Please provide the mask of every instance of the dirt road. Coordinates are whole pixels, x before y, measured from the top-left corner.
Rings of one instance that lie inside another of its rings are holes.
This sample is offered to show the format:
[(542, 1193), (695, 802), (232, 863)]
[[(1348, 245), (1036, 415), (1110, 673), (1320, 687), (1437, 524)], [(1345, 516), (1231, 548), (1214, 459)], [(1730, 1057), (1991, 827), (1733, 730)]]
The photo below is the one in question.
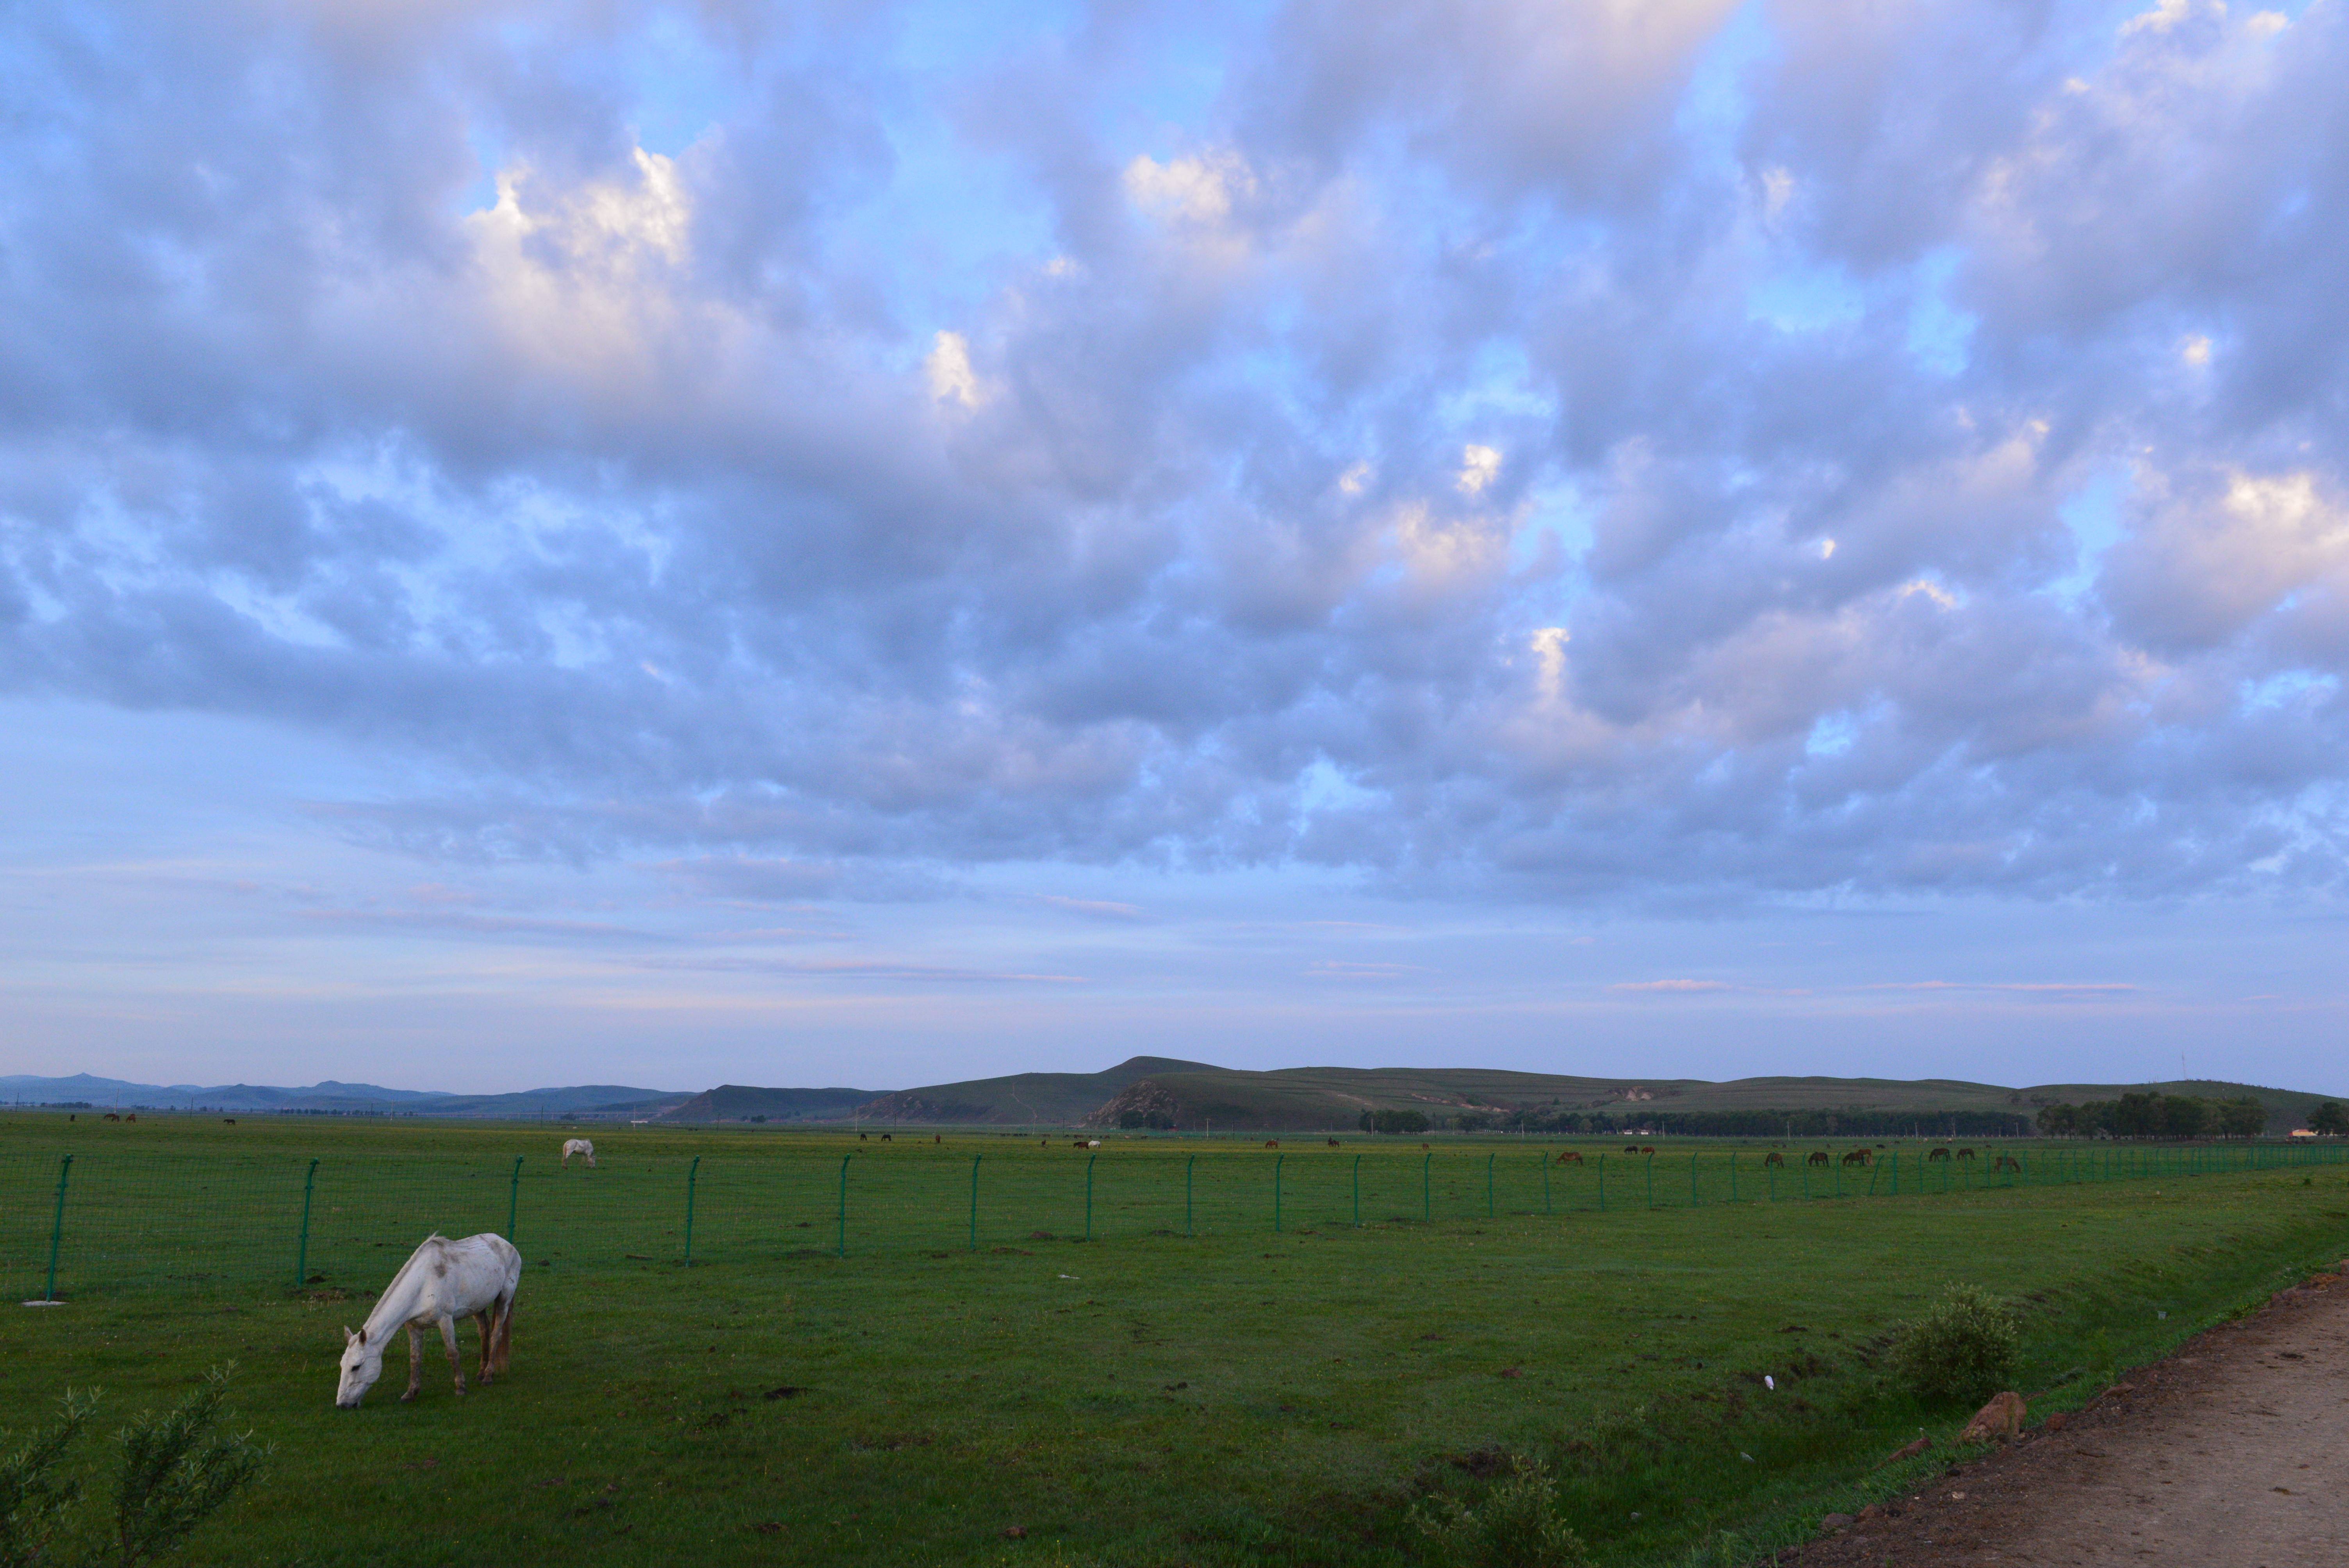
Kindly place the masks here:
[(1881, 1511), (1872, 1511), (1781, 1561), (1788, 1568), (1974, 1568), (1978, 1565), (2176, 1565), (2179, 1568), (2343, 1568), (2349, 1563), (2349, 1276), (2324, 1275), (2281, 1295), (2262, 1312), (2199, 1336), (2168, 1360), (2137, 1374), (2049, 1431), (1943, 1476), (1931, 1487)]

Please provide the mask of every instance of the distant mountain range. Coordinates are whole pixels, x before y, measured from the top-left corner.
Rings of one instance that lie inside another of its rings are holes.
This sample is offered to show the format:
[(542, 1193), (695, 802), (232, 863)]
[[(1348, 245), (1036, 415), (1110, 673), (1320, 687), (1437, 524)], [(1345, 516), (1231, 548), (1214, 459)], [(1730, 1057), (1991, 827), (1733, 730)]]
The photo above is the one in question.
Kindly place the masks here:
[(388, 1113), (515, 1119), (548, 1114), (652, 1115), (693, 1098), (688, 1094), (609, 1085), (574, 1086), (493, 1095), (465, 1095), (398, 1089), (327, 1080), (310, 1087), (152, 1085), (78, 1074), (68, 1077), (0, 1076), (0, 1104), (60, 1105), (83, 1103), (106, 1108), (321, 1112), (347, 1114)]
[(147, 1085), (95, 1077), (0, 1077), (0, 1103), (348, 1114), (396, 1114), (518, 1119), (550, 1115), (650, 1119), (681, 1124), (857, 1122), (1010, 1126), (1138, 1125), (1245, 1131), (1354, 1128), (1365, 1111), (1417, 1110), (1442, 1127), (1531, 1113), (1542, 1119), (1601, 1113), (1624, 1129), (1642, 1123), (1719, 1131), (1778, 1119), (1958, 1128), (1970, 1133), (2010, 1130), (2047, 1104), (2106, 1099), (2145, 1090), (2210, 1099), (2258, 1099), (2267, 1109), (2271, 1133), (2304, 1126), (2321, 1094), (2209, 1080), (2122, 1085), (2067, 1084), (2016, 1088), (1957, 1080), (1767, 1077), (1728, 1081), (1601, 1078), (1470, 1068), (1295, 1068), (1252, 1072), (1174, 1058), (1137, 1056), (1100, 1073), (1028, 1073), (887, 1091), (846, 1088), (769, 1088), (727, 1085), (692, 1094), (607, 1085), (571, 1086), (496, 1095), (460, 1095), (327, 1081), (309, 1087)]

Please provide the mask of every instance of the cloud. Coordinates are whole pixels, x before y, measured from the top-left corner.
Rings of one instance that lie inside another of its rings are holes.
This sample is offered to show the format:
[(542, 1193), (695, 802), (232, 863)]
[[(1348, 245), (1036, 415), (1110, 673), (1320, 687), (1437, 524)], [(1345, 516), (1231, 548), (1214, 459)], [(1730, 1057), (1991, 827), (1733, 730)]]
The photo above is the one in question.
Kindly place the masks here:
[(1125, 923), (1145, 921), (1149, 917), (1142, 908), (1134, 904), (1114, 901), (1082, 899), (1059, 895), (1039, 894), (1036, 901), (1043, 904), (1092, 920)]
[(1156, 217), (1180, 219), (1195, 224), (1216, 224), (1231, 216), (1236, 202), (1254, 193), (1256, 180), (1235, 156), (1226, 154), (1179, 157), (1162, 163), (1146, 154), (1137, 154), (1123, 169), (1121, 181), (1130, 200), (1140, 209)]
[(1925, 992), (1955, 991), (2004, 993), (2066, 997), (2091, 997), (2125, 995), (2139, 991), (2138, 985), (2123, 983), (1967, 982), (1922, 981), (1885, 983), (1870, 985), (1868, 989)]
[[(2030, 7), (1625, 5), (1283, 5), (1257, 30), (1142, 5), (1048, 37), (1009, 27), (913, 69), (875, 20), (821, 10), (790, 22), (655, 5), (245, 9), (214, 21), (123, 0), (93, 49), (80, 7), (35, 6), (5, 47), (14, 112), (0, 182), (0, 687), (122, 709), (244, 715), (388, 759), (386, 788), (316, 791), (326, 830), (419, 860), (647, 864), (688, 894), (762, 902), (936, 895), (969, 866), (1331, 867), (1389, 892), (1694, 905), (1904, 892), (2168, 898), (2214, 889), (2337, 890), (2344, 876), (2349, 309), (2333, 280), (2349, 237), (2349, 33), (2335, 5), (2286, 17), (2168, 3), (2082, 32)], [(683, 37), (740, 64), (721, 79), (650, 66)], [(2081, 532), (2076, 501), (2101, 485), (2118, 498), (2107, 533)], [(1213, 93), (1174, 64), (1212, 57)]]
[(942, 330), (936, 334), (931, 352), (923, 364), (932, 397), (941, 402), (957, 402), (967, 408), (976, 408), (981, 399), (980, 387), (970, 362), (968, 343), (960, 334)]

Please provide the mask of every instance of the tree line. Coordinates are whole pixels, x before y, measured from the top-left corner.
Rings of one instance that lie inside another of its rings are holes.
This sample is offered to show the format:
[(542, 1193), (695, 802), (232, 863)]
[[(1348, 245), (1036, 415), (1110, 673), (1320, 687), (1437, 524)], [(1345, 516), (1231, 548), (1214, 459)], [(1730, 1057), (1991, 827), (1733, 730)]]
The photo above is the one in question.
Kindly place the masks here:
[(2052, 1104), (2038, 1112), (2037, 1130), (2047, 1136), (2187, 1139), (2211, 1137), (2252, 1138), (2263, 1133), (2269, 1114), (2263, 1102), (2250, 1097), (2221, 1100), (2149, 1092), (2125, 1093), (2116, 1100)]
[(2029, 1136), (2031, 1119), (2016, 1112), (1839, 1109), (1685, 1111), (1562, 1111), (1529, 1107), (1499, 1113), (1468, 1111), (1437, 1118), (1415, 1109), (1365, 1110), (1359, 1119), (1361, 1130), (1413, 1136), (1438, 1128), (1467, 1132), (1492, 1130), (1586, 1136), (1644, 1135), (1801, 1139), (1900, 1136), (1956, 1137)]

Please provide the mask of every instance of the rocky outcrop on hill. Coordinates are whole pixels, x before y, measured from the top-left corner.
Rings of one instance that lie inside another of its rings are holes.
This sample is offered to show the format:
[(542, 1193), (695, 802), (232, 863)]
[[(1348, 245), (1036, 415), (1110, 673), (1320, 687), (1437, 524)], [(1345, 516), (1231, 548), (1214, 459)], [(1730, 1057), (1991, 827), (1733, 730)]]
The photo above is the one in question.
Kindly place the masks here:
[(1152, 1079), (1144, 1078), (1131, 1084), (1083, 1119), (1081, 1125), (1092, 1127), (1118, 1127), (1126, 1126), (1170, 1129), (1180, 1124), (1185, 1108), (1175, 1096)]

